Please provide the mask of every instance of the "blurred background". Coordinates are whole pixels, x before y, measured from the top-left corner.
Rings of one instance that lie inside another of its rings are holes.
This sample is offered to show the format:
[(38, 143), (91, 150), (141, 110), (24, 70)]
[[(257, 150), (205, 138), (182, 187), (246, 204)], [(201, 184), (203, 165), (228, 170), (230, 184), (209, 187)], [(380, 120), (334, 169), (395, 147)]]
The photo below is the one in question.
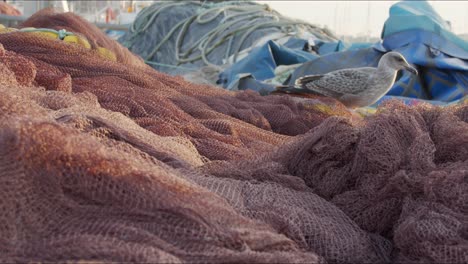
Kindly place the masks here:
[[(306, 21), (331, 30), (342, 40), (350, 42), (371, 42), (379, 40), (383, 24), (388, 17), (389, 8), (398, 1), (254, 1), (266, 4), (283, 15)], [(101, 0), (97, 1), (61, 0), (43, 0), (39, 1), (7, 0), (6, 2), (14, 6), (26, 17), (45, 7), (54, 7), (62, 10), (78, 13), (89, 21), (95, 23), (104, 23), (124, 25), (132, 23), (141, 10), (155, 2), (164, 2), (162, 1), (129, 1)], [(428, 1), (439, 14), (450, 22), (453, 32), (463, 38), (468, 40), (468, 1)]]
[[(364, 42), (377, 40), (380, 36), (383, 25), (389, 14), (390, 7), (399, 1), (255, 1), (257, 2), (266, 3), (284, 15), (308, 21), (308, 22), (317, 24), (322, 27), (326, 27), (333, 31), (340, 39), (351, 42)], [(453, 33), (460, 35), (465, 35), (468, 31), (468, 1), (428, 1), (438, 14), (451, 23)]]

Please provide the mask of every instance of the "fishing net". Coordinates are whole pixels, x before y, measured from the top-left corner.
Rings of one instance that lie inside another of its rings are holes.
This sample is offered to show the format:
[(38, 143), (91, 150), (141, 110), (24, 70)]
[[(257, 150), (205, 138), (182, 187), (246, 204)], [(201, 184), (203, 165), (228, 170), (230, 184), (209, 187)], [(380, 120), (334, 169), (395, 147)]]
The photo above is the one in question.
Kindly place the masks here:
[[(163, 263), (189, 262), (292, 263), (467, 263), (468, 256), (468, 106), (461, 105), (443, 108), (428, 106), (408, 107), (395, 102), (384, 104), (373, 117), (359, 118), (331, 99), (302, 98), (274, 95), (262, 97), (253, 92), (232, 92), (205, 85), (196, 85), (155, 71), (147, 66), (107, 60), (91, 49), (25, 32), (0, 33), (0, 164), (0, 261), (5, 262), (60, 261), (105, 261)], [(72, 14), (65, 14), (69, 21), (79, 21), (83, 35), (98, 30)], [(106, 47), (118, 54), (121, 49), (109, 43)], [(31, 27), (42, 27), (29, 21)]]
[(20, 16), (21, 14), (22, 13), (13, 6), (5, 2), (0, 2), (0, 14), (8, 15), (13, 16)]

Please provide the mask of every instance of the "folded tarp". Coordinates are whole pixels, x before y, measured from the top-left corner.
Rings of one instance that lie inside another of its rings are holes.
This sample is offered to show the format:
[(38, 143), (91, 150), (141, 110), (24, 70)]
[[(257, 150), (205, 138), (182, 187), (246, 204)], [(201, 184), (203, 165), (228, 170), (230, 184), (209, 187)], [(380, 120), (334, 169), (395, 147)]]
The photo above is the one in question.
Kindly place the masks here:
[(317, 55), (301, 50), (296, 50), (280, 45), (273, 41), (269, 41), (261, 47), (254, 48), (247, 57), (236, 63), (221, 74), (218, 83), (221, 84), (227, 85), (227, 88), (232, 90), (234, 86), (235, 82), (228, 82), (231, 80), (237, 80), (244, 76), (243, 73), (253, 77), (257, 80), (264, 80), (272, 78), (275, 76), (275, 68), (279, 65), (289, 65), (301, 63), (312, 60), (318, 57)]
[(405, 73), (389, 92), (388, 95), (398, 95), (445, 102), (454, 101), (466, 96), (468, 87), (468, 43), (451, 32), (449, 23), (442, 19), (426, 1), (402, 1), (390, 7), (390, 17), (385, 23), (382, 34), (383, 40), (381, 44), (376, 46), (379, 50), (384, 51), (396, 50), (403, 54), (409, 62), (417, 65), (420, 72), (420, 77)]

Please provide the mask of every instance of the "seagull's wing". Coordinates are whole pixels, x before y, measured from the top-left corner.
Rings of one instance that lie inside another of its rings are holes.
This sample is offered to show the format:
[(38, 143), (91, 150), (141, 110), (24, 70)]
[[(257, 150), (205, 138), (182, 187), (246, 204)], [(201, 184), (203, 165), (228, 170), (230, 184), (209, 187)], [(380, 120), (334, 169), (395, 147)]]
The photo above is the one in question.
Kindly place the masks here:
[(276, 89), (275, 93), (277, 92), (284, 93), (301, 94), (305, 93), (307, 94), (324, 95), (308, 89), (304, 89), (304, 84), (313, 81), (317, 80), (323, 77), (325, 75), (307, 75), (297, 79), (293, 85), (280, 85), (275, 87)]
[(314, 81), (322, 78), (325, 75), (308, 75), (301, 77), (295, 80), (295, 86), (299, 86), (298, 87), (302, 86), (306, 83)]
[(344, 69), (331, 72), (324, 75), (319, 78), (309, 79), (309, 82), (299, 81), (301, 88), (309, 90), (327, 96), (338, 98), (346, 94), (358, 94), (366, 89), (367, 89), (369, 78), (375, 73), (376, 69), (374, 68), (367, 68)]

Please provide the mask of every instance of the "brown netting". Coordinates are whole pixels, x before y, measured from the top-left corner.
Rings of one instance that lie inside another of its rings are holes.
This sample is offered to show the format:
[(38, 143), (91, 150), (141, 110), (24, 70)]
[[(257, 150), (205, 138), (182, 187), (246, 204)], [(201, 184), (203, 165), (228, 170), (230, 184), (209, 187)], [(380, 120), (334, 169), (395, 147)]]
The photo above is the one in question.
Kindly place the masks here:
[[(143, 65), (132, 64), (124, 59), (115, 62), (104, 59), (93, 50), (28, 33), (14, 32), (0, 35), (0, 171), (0, 262), (55, 261), (127, 261), (161, 263), (175, 262), (308, 263), (467, 263), (468, 256), (468, 105), (441, 108), (428, 106), (410, 107), (394, 102), (385, 105), (373, 116), (363, 119), (351, 114), (340, 104), (330, 99), (302, 99), (285, 96), (261, 96), (252, 92), (232, 92), (204, 85), (195, 85), (178, 78), (159, 73)], [(78, 22), (82, 34), (92, 38), (88, 31), (98, 35), (91, 42), (106, 38), (98, 30), (73, 14), (64, 14), (68, 29), (76, 28)], [(102, 42), (98, 44), (114, 51), (119, 50)], [(44, 25), (26, 21), (27, 25), (37, 27)], [(56, 24), (51, 28), (60, 29), (63, 25)]]
[(20, 16), (21, 14), (22, 13), (13, 6), (5, 2), (0, 2), (0, 14), (8, 15), (13, 16)]

